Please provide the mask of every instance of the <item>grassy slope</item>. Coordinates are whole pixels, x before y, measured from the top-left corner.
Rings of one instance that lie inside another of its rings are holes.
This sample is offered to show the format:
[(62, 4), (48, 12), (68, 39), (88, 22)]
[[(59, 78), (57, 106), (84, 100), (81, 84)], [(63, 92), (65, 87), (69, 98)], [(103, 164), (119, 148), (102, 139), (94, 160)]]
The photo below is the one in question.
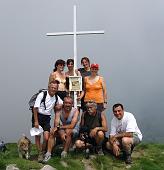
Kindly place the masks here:
[[(99, 169), (106, 170), (121, 170), (129, 168), (131, 170), (163, 170), (164, 168), (164, 144), (140, 144), (140, 145), (136, 147), (132, 155), (133, 161), (133, 165), (132, 163), (131, 167), (127, 167), (123, 161), (119, 159), (117, 159), (108, 153), (105, 154), (105, 156), (100, 157), (96, 155), (91, 159), (90, 159), (88, 164), (94, 169), (101, 170)], [(4, 153), (0, 152), (0, 170), (6, 169), (6, 165), (11, 164), (16, 164), (20, 169), (21, 170), (27, 170), (34, 169), (38, 170), (42, 168), (44, 165), (37, 162), (36, 159), (36, 149), (33, 145), (31, 155), (32, 155), (31, 160), (20, 159), (18, 156), (16, 144), (7, 144), (7, 146), (8, 150)], [(68, 158), (63, 161), (61, 161), (60, 156), (61, 155), (57, 154), (47, 163), (50, 165), (54, 167), (59, 170), (65, 170), (63, 169), (72, 170), (77, 170), (75, 169), (81, 170), (85, 169), (84, 166), (85, 158), (84, 160), (84, 155), (83, 153), (79, 153), (75, 152), (77, 153), (70, 153), (68, 157)], [(63, 166), (65, 165), (66, 163), (67, 167)], [(64, 161), (64, 165), (63, 164)]]

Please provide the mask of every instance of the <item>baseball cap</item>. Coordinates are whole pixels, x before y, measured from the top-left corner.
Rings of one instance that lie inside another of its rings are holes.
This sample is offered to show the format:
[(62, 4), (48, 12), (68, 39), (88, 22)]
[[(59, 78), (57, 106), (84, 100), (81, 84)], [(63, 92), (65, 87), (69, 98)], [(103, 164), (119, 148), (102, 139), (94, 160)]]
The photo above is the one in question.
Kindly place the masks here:
[(93, 63), (92, 65), (91, 63), (91, 68), (94, 68), (99, 69), (99, 65), (95, 63)]

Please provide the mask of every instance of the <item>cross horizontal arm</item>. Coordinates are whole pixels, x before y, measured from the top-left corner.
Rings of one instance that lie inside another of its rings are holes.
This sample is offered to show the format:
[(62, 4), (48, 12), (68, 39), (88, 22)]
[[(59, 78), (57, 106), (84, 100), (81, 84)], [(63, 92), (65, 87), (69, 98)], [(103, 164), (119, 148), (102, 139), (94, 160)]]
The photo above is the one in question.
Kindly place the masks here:
[[(104, 30), (99, 30), (101, 31), (79, 31), (75, 33), (76, 35), (80, 35), (93, 34), (104, 34)], [(56, 33), (48, 33), (45, 35), (50, 36), (56, 36), (69, 35), (74, 35), (74, 33), (75, 32), (58, 32)]]

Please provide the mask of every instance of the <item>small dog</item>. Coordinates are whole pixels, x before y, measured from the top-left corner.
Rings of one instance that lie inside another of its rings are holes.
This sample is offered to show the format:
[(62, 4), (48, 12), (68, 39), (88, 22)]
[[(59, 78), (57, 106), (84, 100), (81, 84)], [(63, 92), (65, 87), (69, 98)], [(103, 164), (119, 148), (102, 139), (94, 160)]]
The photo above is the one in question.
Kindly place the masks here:
[(29, 159), (30, 157), (31, 146), (31, 142), (24, 134), (19, 140), (17, 144), (19, 156), (21, 158)]

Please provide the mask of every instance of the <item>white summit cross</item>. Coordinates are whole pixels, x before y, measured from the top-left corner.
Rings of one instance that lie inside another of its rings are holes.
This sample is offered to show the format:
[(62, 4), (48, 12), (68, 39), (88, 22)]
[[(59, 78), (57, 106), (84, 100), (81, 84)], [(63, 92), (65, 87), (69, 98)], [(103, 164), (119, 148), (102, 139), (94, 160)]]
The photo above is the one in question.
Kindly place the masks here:
[[(56, 36), (69, 35), (73, 35), (73, 37), (74, 43), (73, 41), (74, 47), (73, 45), (74, 53), (74, 74), (75, 76), (75, 71), (77, 68), (77, 35), (81, 35), (94, 34), (104, 34), (104, 30), (94, 31), (77, 31), (76, 20), (76, 5), (74, 5), (74, 9), (73, 22), (73, 32), (62, 32), (48, 33), (45, 35), (50, 36)], [(74, 107), (77, 107), (77, 96), (74, 91)]]

